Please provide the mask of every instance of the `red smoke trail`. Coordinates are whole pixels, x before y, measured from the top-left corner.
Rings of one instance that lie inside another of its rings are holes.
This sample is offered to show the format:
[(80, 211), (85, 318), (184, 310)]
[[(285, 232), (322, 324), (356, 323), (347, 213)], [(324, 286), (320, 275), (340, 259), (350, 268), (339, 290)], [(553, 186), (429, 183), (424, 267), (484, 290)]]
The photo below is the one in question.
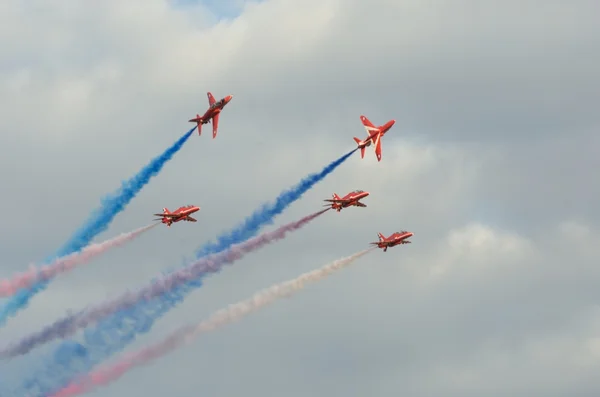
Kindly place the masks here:
[(135, 367), (143, 365), (163, 356), (181, 346), (191, 342), (197, 335), (216, 329), (221, 326), (237, 320), (246, 315), (276, 301), (278, 298), (287, 297), (302, 289), (307, 282), (313, 282), (321, 280), (336, 271), (348, 266), (354, 261), (374, 249), (374, 247), (338, 260), (319, 269), (305, 273), (294, 279), (281, 283), (260, 291), (250, 298), (232, 305), (215, 313), (205, 321), (195, 325), (188, 325), (180, 328), (161, 341), (133, 353), (125, 355), (121, 360), (111, 365), (91, 372), (82, 378), (51, 395), (50, 397), (71, 397), (90, 391), (100, 386), (104, 386), (120, 378), (127, 372)]
[(99, 243), (89, 245), (80, 251), (60, 258), (50, 264), (37, 268), (32, 265), (29, 271), (17, 274), (11, 278), (0, 280), (0, 297), (8, 297), (14, 295), (21, 289), (28, 288), (42, 281), (46, 281), (60, 274), (73, 270), (76, 266), (84, 264), (96, 257), (102, 254), (111, 248), (119, 246), (134, 239), (159, 224), (152, 224), (118, 236), (112, 239)]
[(288, 233), (298, 230), (330, 209), (328, 208), (307, 216), (299, 220), (282, 226), (271, 232), (267, 232), (232, 247), (226, 251), (209, 257), (203, 258), (183, 268), (163, 276), (149, 285), (137, 291), (128, 292), (116, 298), (76, 313), (71, 313), (33, 334), (24, 337), (4, 349), (0, 350), (0, 357), (12, 357), (25, 354), (41, 344), (49, 342), (58, 338), (65, 338), (74, 334), (78, 329), (86, 327), (113, 313), (126, 309), (144, 300), (149, 300), (160, 296), (178, 287), (209, 273), (217, 272), (226, 264), (232, 263), (268, 244), (286, 237)]

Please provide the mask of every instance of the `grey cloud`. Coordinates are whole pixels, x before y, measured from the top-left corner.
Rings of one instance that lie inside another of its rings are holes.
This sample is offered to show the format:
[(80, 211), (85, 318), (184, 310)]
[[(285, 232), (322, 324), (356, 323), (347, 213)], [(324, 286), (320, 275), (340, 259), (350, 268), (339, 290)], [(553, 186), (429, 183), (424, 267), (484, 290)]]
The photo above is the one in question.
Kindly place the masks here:
[[(0, 180), (3, 186), (2, 275), (8, 275), (53, 252), (107, 194), (192, 126), (186, 120), (206, 107), (205, 91), (235, 97), (222, 114), (218, 139), (196, 135), (97, 240), (144, 225), (156, 209), (194, 203), (201, 205), (198, 224), (158, 229), (56, 281), (1, 332), (8, 341), (72, 310), (145, 283), (160, 271), (176, 265), (202, 243), (236, 224), (263, 202), (353, 147), (352, 137), (365, 134), (357, 116), (364, 114), (378, 124), (395, 117), (397, 124), (383, 140), (383, 161), (377, 164), (371, 150), (363, 161), (356, 154), (274, 222), (279, 225), (318, 209), (326, 196), (359, 188), (371, 191), (366, 208), (330, 213), (288, 239), (250, 256), (215, 276), (134, 345), (156, 340), (182, 322), (193, 321), (252, 292), (363, 248), (380, 231), (386, 234), (403, 227), (416, 232), (412, 245), (374, 254), (303, 292), (214, 333), (92, 395), (133, 394), (187, 396), (200, 392), (218, 395), (239, 394), (429, 396), (598, 394), (597, 361), (582, 369), (566, 359), (544, 359), (540, 352), (583, 349), (582, 340), (595, 334), (597, 239), (557, 231), (556, 224), (566, 219), (578, 219), (598, 231), (597, 184), (592, 173), (597, 167), (598, 35), (596, 2), (458, 2), (454, 3), (382, 2), (267, 2), (247, 8), (238, 19), (207, 27), (216, 19), (198, 8), (164, 16), (159, 3), (145, 2), (148, 13), (133, 13), (142, 3), (105, 2), (92, 8), (65, 2), (48, 9), (27, 8), (27, 24), (8, 23), (25, 19), (23, 12), (2, 12), (5, 24), (21, 40), (2, 39), (1, 70), (3, 117), (0, 123)], [(506, 255), (491, 246), (489, 255), (468, 247), (456, 258), (444, 241), (451, 231), (476, 221), (519, 234), (533, 246), (532, 256)], [(445, 261), (450, 262), (437, 284), (424, 282), (428, 270)], [(571, 341), (554, 346), (551, 337)]]
[[(437, 139), (449, 140), (464, 139), (477, 140), (502, 139), (493, 133), (512, 136), (523, 126), (529, 131), (525, 137), (540, 139), (552, 130), (558, 133), (568, 126), (589, 126), (590, 120), (596, 120), (593, 104), (597, 99), (599, 91), (596, 78), (598, 45), (594, 16), (598, 5), (588, 2), (578, 7), (570, 5), (555, 6), (529, 3), (528, 8), (511, 1), (501, 8), (484, 2), (478, 8), (471, 2), (463, 2), (461, 7), (431, 7), (424, 4), (400, 9), (390, 3), (382, 8), (365, 4), (351, 7), (339, 2), (337, 12), (318, 44), (318, 61), (312, 64), (290, 61), (284, 71), (274, 75), (289, 92), (323, 98), (306, 106), (316, 109), (337, 91), (351, 97), (346, 101), (368, 105), (376, 96), (383, 110), (400, 112), (405, 124)], [(343, 65), (344, 73), (339, 73), (339, 65)], [(256, 56), (247, 51), (246, 57)]]

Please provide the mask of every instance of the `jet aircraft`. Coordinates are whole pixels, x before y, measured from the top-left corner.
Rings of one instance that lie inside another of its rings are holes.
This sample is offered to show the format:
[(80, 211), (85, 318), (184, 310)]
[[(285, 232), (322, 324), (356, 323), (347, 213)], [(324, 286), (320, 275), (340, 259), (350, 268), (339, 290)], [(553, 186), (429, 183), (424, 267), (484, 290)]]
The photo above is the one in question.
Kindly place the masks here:
[(385, 253), (389, 247), (393, 247), (400, 244), (407, 244), (412, 242), (405, 239), (412, 237), (414, 234), (413, 232), (403, 231), (393, 233), (393, 234), (386, 238), (382, 233), (378, 233), (379, 241), (370, 243), (370, 244), (375, 245), (379, 248), (382, 248)]
[(351, 206), (366, 207), (366, 205), (358, 201), (368, 196), (370, 193), (362, 190), (356, 190), (349, 193), (343, 197), (339, 197), (335, 192), (332, 196), (332, 199), (327, 199), (323, 201), (330, 202), (330, 204), (326, 204), (323, 206), (329, 206), (339, 212), (344, 208)]
[(173, 222), (174, 223), (181, 221), (196, 222), (197, 220), (189, 215), (200, 210), (200, 207), (191, 205), (183, 206), (172, 212), (170, 212), (167, 208), (163, 208), (163, 213), (153, 214), (156, 216), (161, 217), (153, 220), (161, 220), (161, 222), (166, 224), (169, 228)]
[(391, 120), (383, 125), (379, 126), (374, 126), (372, 122), (365, 116), (361, 114), (360, 119), (367, 132), (368, 136), (364, 141), (356, 137), (353, 138), (361, 150), (361, 158), (364, 158), (365, 148), (369, 146), (373, 143), (375, 147), (375, 153), (378, 161), (381, 161), (382, 154), (381, 143), (381, 139), (390, 128), (395, 124), (395, 120)]
[(207, 111), (201, 116), (197, 114), (196, 118), (190, 119), (189, 122), (197, 123), (199, 136), (201, 134), (201, 129), (203, 124), (208, 124), (212, 119), (213, 133), (213, 140), (217, 136), (219, 121), (220, 114), (223, 109), (231, 100), (233, 96), (232, 95), (228, 95), (217, 102), (211, 92), (207, 92), (207, 95), (209, 103), (209, 107)]

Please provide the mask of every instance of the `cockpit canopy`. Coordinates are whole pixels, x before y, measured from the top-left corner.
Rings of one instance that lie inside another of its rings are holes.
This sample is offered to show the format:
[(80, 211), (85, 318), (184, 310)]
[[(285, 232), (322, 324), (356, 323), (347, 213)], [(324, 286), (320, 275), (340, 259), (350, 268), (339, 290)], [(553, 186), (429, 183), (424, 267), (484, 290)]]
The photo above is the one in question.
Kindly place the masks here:
[(225, 103), (225, 99), (224, 98), (222, 99), (218, 101), (217, 101), (211, 105), (211, 108), (215, 108), (220, 106), (224, 104)]
[(365, 192), (362, 190), (355, 190), (350, 193), (356, 194), (359, 194)]

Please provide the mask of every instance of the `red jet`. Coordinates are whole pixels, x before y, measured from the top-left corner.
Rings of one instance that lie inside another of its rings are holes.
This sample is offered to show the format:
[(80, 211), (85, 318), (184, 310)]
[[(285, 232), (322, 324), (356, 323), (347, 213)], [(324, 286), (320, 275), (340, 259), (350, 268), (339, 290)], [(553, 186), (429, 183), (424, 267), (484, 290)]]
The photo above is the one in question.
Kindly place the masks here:
[(196, 222), (197, 220), (189, 215), (200, 210), (200, 207), (191, 205), (183, 206), (172, 212), (170, 212), (167, 208), (163, 208), (163, 213), (153, 215), (157, 216), (162, 217), (154, 220), (160, 220), (164, 223), (169, 227), (173, 223), (181, 221)]
[(368, 138), (363, 141), (356, 137), (353, 138), (358, 145), (361, 150), (361, 158), (364, 158), (365, 148), (371, 145), (374, 141), (375, 149), (375, 153), (378, 161), (381, 161), (381, 139), (390, 128), (395, 124), (395, 120), (391, 120), (383, 125), (377, 127), (373, 125), (369, 119), (363, 115), (361, 115), (360, 118), (368, 134)]
[(412, 237), (414, 233), (406, 231), (400, 231), (393, 234), (386, 238), (380, 233), (378, 233), (379, 241), (370, 243), (370, 244), (375, 245), (379, 248), (383, 248), (383, 251), (386, 252), (388, 248), (401, 244), (407, 244), (412, 242), (405, 239)]
[(208, 124), (212, 119), (213, 131), (213, 139), (216, 138), (218, 130), (219, 118), (220, 114), (222, 110), (231, 100), (233, 96), (229, 95), (218, 101), (217, 102), (211, 92), (207, 93), (209, 104), (209, 108), (202, 117), (198, 113), (196, 117), (188, 121), (197, 123), (199, 136), (201, 133), (201, 128), (203, 124)]
[(327, 202), (331, 202), (331, 204), (326, 204), (323, 206), (331, 206), (331, 208), (337, 210), (339, 213), (343, 207), (344, 208), (351, 206), (366, 207), (366, 205), (358, 201), (368, 196), (370, 193), (362, 190), (356, 190), (349, 193), (341, 198), (335, 193), (331, 196), (334, 198), (323, 200)]

